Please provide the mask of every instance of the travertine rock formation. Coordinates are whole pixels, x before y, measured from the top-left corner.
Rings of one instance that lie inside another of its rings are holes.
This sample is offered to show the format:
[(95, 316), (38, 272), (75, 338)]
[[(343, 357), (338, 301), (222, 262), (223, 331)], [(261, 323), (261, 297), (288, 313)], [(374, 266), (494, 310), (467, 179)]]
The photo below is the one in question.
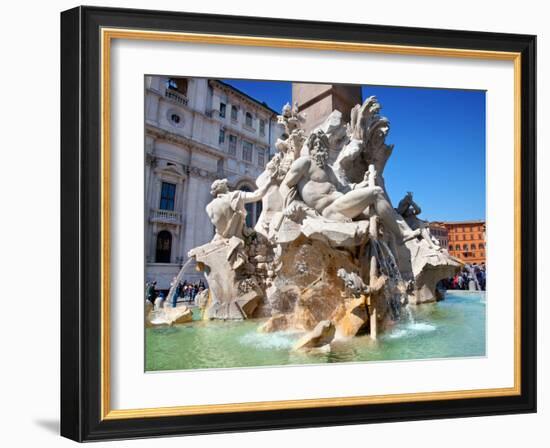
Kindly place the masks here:
[(180, 324), (190, 322), (193, 320), (193, 314), (191, 309), (184, 305), (180, 305), (175, 308), (165, 302), (162, 307), (153, 309), (150, 305), (150, 302), (146, 301), (145, 306), (145, 323), (146, 327), (149, 327), (166, 325), (170, 326), (176, 324)]
[(297, 341), (292, 350), (299, 350), (306, 351), (312, 349), (324, 347), (328, 346), (332, 341), (334, 339), (336, 330), (333, 322), (329, 320), (323, 320), (316, 325), (314, 329), (309, 332)]
[[(459, 269), (459, 262), (451, 257), (430, 234), (428, 223), (417, 218), (421, 210), (408, 194), (394, 210), (387, 193), (383, 176), (384, 167), (394, 148), (385, 143), (390, 121), (379, 115), (380, 105), (374, 96), (352, 109), (350, 123), (344, 123), (340, 111), (333, 111), (319, 127), (307, 135), (300, 127), (304, 120), (297, 108), (286, 105), (278, 119), (285, 132), (276, 144), (277, 151), (257, 180), (258, 189), (254, 192), (229, 191), (225, 180), (216, 180), (212, 186), (213, 199), (206, 210), (217, 231), (211, 242), (190, 251), (189, 255), (204, 272), (209, 284), (209, 299), (201, 301), (205, 319), (243, 319), (259, 317), (270, 318), (261, 326), (261, 331), (297, 330), (314, 332), (301, 346), (318, 346), (315, 334), (323, 334), (321, 343), (329, 339), (325, 334), (344, 338), (367, 332), (374, 338), (387, 324), (400, 318), (404, 306), (436, 300), (435, 283)], [(247, 229), (245, 204), (262, 200), (263, 208), (255, 229)], [(329, 163), (329, 152), (338, 154), (334, 163)]]

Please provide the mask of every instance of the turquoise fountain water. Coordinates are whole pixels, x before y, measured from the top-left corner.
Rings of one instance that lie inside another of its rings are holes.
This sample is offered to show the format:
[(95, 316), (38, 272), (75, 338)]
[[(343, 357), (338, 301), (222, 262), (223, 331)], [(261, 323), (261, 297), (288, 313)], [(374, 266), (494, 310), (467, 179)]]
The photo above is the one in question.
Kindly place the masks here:
[(389, 331), (380, 336), (379, 340), (373, 341), (367, 336), (359, 336), (347, 341), (334, 341), (331, 353), (312, 355), (292, 352), (291, 348), (300, 335), (299, 333), (284, 332), (265, 334), (256, 331), (262, 320), (233, 321), (197, 321), (172, 327), (146, 328), (146, 371), (269, 366), (345, 362), (355, 362), (484, 356), (486, 352), (486, 308), (484, 292), (449, 291), (444, 301), (412, 308), (413, 320), (406, 316)]

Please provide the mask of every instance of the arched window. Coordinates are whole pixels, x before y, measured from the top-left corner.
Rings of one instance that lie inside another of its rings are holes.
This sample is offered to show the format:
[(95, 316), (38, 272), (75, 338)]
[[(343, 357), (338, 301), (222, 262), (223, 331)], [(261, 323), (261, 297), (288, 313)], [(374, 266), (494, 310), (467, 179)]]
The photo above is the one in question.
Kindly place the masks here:
[(484, 249), (484, 244), (482, 243), (479, 244), (479, 249)]
[(468, 251), (468, 244), (464, 244), (463, 247), (463, 249), (464, 251)]
[(473, 242), (471, 245), (471, 250), (475, 250), (476, 248), (476, 246)]
[(172, 236), (170, 232), (164, 230), (158, 233), (157, 237), (156, 252), (155, 261), (158, 263), (170, 263), (171, 253)]
[(260, 201), (256, 203), (256, 221), (258, 221), (260, 217), (262, 210), (262, 201)]
[[(255, 226), (256, 221), (255, 216), (255, 204), (253, 203), (249, 203), (244, 205), (247, 212), (246, 221), (246, 226), (251, 228)], [(244, 186), (239, 187), (239, 190), (246, 192), (250, 192), (252, 191), (248, 186), (244, 185)]]

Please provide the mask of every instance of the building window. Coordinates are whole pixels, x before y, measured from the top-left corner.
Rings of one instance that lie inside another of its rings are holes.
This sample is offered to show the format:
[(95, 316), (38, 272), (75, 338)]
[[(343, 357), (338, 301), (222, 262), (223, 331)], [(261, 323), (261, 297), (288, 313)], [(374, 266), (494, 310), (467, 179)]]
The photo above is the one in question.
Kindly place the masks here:
[(261, 136), (264, 136), (265, 134), (265, 127), (266, 123), (265, 120), (261, 119), (259, 121), (259, 132)]
[(253, 126), (253, 118), (251, 113), (250, 112), (246, 112), (245, 117), (245, 125), (251, 127)]
[(265, 150), (263, 149), (258, 149), (257, 158), (257, 164), (259, 167), (263, 167), (265, 164)]
[(187, 79), (183, 78), (172, 78), (167, 81), (167, 86), (170, 90), (174, 90), (184, 95), (184, 96), (187, 95), (188, 86), (188, 82)]
[(242, 157), (243, 160), (248, 162), (252, 162), (252, 154), (253, 148), (252, 143), (243, 140)]
[(179, 115), (177, 114), (171, 114), (171, 116), (170, 118), (173, 123), (178, 124), (180, 123), (181, 119)]
[(225, 131), (224, 129), (220, 129), (219, 134), (219, 143), (220, 145), (224, 144), (225, 140)]
[(157, 238), (155, 261), (158, 263), (170, 263), (171, 254), (171, 250), (172, 236), (170, 232), (166, 231), (162, 231), (158, 233)]
[(219, 114), (220, 118), (225, 118), (226, 114), (226, 104), (224, 103), (220, 103)]
[(237, 138), (235, 135), (231, 135), (230, 133), (229, 138), (228, 153), (233, 156), (236, 156)]
[(468, 251), (468, 245), (466, 244), (463, 245), (463, 250), (466, 251)]
[(471, 250), (476, 250), (476, 246), (473, 242), (471, 245)]
[(236, 106), (232, 106), (231, 109), (231, 119), (235, 121), (237, 121), (238, 117), (238, 110)]
[(484, 244), (482, 243), (479, 244), (479, 249), (484, 249)]
[[(246, 226), (250, 228), (253, 228), (256, 222), (254, 214), (255, 212), (255, 204), (253, 203), (248, 203), (244, 205), (247, 213), (246, 218)], [(251, 192), (252, 190), (247, 186), (243, 186), (238, 189), (241, 191), (247, 192)]]
[(262, 201), (258, 201), (256, 204), (256, 222), (258, 221), (261, 215), (263, 207), (262, 205)]
[(159, 208), (163, 210), (174, 210), (175, 196), (176, 185), (171, 183), (162, 182), (161, 193), (160, 204)]

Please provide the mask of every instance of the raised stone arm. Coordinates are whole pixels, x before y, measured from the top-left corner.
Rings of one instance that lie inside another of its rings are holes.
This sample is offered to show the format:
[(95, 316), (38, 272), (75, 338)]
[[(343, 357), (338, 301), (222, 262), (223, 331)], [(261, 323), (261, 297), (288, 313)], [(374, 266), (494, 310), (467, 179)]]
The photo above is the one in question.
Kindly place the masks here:
[(412, 192), (408, 192), (405, 196), (399, 203), (397, 208), (397, 212), (404, 217), (413, 215), (415, 216), (421, 214), (421, 209), (419, 205), (413, 200), (413, 196)]
[(242, 192), (241, 195), (244, 203), (252, 203), (260, 201), (267, 193), (270, 187), (273, 183), (274, 178), (277, 172), (271, 172), (270, 174), (271, 176), (268, 182), (259, 187), (258, 189), (253, 192)]
[(294, 162), (291, 166), (283, 181), (283, 182), (287, 187), (291, 188), (298, 184), (300, 180), (304, 175), (308, 171), (310, 163), (310, 159), (306, 157), (301, 157)]
[(360, 182), (355, 184), (350, 184), (352, 190), (362, 188), (371, 187), (375, 187), (376, 185), (376, 180), (377, 174), (375, 168), (373, 164), (369, 165), (369, 169), (365, 172), (364, 176), (363, 181)]
[(411, 200), (411, 206), (415, 215), (419, 215), (421, 213), (421, 209), (419, 205), (413, 200), (412, 202)]

